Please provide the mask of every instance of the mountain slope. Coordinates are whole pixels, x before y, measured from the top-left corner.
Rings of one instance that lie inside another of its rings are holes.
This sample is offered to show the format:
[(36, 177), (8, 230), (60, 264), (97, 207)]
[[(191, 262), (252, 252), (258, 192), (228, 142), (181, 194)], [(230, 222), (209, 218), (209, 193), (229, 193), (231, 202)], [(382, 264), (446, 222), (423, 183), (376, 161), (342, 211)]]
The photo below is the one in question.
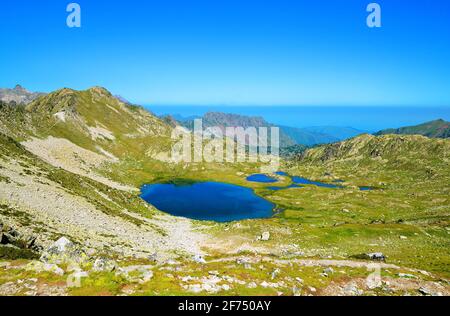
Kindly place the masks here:
[(27, 104), (31, 102), (39, 97), (46, 94), (42, 93), (36, 92), (31, 92), (19, 85), (17, 85), (12, 89), (8, 89), (0, 88), (0, 101), (2, 101), (6, 103), (14, 102), (17, 104)]
[[(261, 117), (251, 116), (247, 116), (235, 114), (231, 114), (218, 112), (208, 112), (202, 118), (201, 116), (203, 127), (204, 129), (210, 127), (220, 127), (223, 131), (227, 127), (244, 127), (242, 128), (254, 127), (258, 128), (259, 127), (274, 127), (276, 126), (266, 121)], [(295, 145), (297, 143), (290, 137), (281, 129), (280, 132), (280, 147), (283, 148)], [(179, 121), (180, 125), (192, 131), (194, 127), (194, 120), (190, 119), (192, 120)], [(270, 144), (270, 134), (268, 141)]]
[(450, 122), (447, 122), (441, 119), (433, 121), (427, 122), (423, 124), (395, 129), (388, 129), (377, 132), (375, 135), (397, 134), (408, 135), (421, 135), (433, 138), (450, 138)]
[[(248, 116), (218, 112), (210, 112), (199, 118), (203, 119), (203, 127), (207, 127), (218, 126), (222, 128), (229, 127), (272, 127), (276, 126), (280, 128), (280, 148), (286, 148), (296, 145), (313, 146), (319, 144), (324, 144), (336, 142), (341, 139), (328, 134), (317, 131), (300, 128), (281, 126), (267, 122), (264, 118), (255, 116)], [(194, 119), (184, 119), (180, 120), (177, 120), (180, 125), (192, 130), (193, 129)], [(353, 135), (356, 133), (350, 133)]]
[[(45, 160), (73, 172), (77, 172), (86, 176), (92, 175), (91, 165), (97, 170), (96, 174), (105, 176), (122, 183), (137, 185), (150, 176), (140, 170), (167, 170), (166, 164), (157, 157), (159, 153), (169, 151), (172, 143), (171, 136), (172, 127), (141, 107), (127, 104), (120, 101), (104, 88), (95, 87), (84, 91), (77, 91), (65, 88), (40, 97), (28, 105), (13, 106), (4, 106), (0, 111), (0, 131), (20, 142), (24, 143), (28, 149)], [(61, 153), (61, 146), (68, 151)], [(104, 162), (99, 164), (100, 157), (104, 158)], [(78, 157), (85, 157), (86, 161)]]
[(370, 168), (374, 171), (378, 169), (386, 170), (390, 170), (397, 173), (409, 171), (419, 171), (423, 173), (427, 173), (431, 176), (436, 173), (443, 175), (449, 176), (448, 167), (450, 163), (450, 141), (443, 139), (432, 139), (418, 135), (391, 135), (375, 136), (365, 134), (343, 142), (322, 146), (305, 151), (299, 156), (299, 160), (303, 163), (323, 165), (330, 165), (343, 164), (353, 169), (362, 167), (365, 168)]

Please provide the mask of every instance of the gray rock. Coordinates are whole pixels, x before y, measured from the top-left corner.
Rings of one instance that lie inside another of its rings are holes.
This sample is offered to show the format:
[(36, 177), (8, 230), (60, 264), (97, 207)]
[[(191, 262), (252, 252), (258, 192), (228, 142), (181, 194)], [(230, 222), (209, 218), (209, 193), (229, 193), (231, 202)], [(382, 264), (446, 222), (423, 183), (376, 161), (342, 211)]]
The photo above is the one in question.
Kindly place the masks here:
[(41, 254), (40, 260), (46, 263), (64, 264), (73, 265), (77, 264), (82, 265), (88, 263), (89, 258), (83, 250), (79, 247), (66, 238), (62, 237), (54, 243), (46, 250)]
[(368, 253), (351, 256), (353, 258), (366, 260), (381, 261), (386, 261), (386, 257), (383, 253), (379, 252), (375, 252), (377, 253)]
[(96, 259), (93, 265), (93, 270), (96, 271), (106, 272), (110, 272), (114, 271), (117, 267), (117, 265), (115, 261), (109, 260), (105, 258), (99, 258), (97, 259)]
[(132, 282), (142, 284), (146, 283), (152, 279), (153, 275), (152, 266), (128, 266), (126, 267), (118, 268), (116, 274), (116, 275), (124, 277), (128, 282)]
[(25, 270), (29, 271), (33, 271), (38, 273), (45, 272), (50, 272), (61, 276), (65, 273), (63, 269), (61, 269), (58, 265), (49, 263), (45, 263), (38, 261), (33, 261), (26, 265)]
[(371, 253), (367, 254), (367, 257), (371, 260), (381, 261), (385, 261), (386, 259), (385, 255), (382, 253), (379, 252), (375, 253)]
[(347, 284), (349, 285), (345, 286), (343, 290), (346, 295), (357, 296), (359, 296), (363, 294), (363, 291), (358, 288), (355, 284)]
[(271, 275), (271, 279), (274, 280), (278, 275), (281, 271), (281, 270), (277, 268), (275, 269), (274, 270)]
[(334, 272), (334, 270), (330, 267), (329, 267), (325, 269), (324, 268), (323, 273), (328, 275), (330, 274), (333, 274)]

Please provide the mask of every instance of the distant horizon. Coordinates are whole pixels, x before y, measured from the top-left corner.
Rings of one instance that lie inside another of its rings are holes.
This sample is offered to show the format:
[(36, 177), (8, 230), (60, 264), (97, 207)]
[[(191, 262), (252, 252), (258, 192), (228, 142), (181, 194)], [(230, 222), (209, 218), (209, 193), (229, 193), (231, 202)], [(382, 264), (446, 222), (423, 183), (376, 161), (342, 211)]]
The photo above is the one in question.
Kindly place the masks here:
[(371, 133), (390, 128), (396, 128), (417, 125), (431, 121), (442, 119), (446, 121), (450, 121), (450, 107), (429, 107), (416, 106), (412, 107), (402, 106), (287, 106), (190, 106), (183, 105), (179, 106), (169, 106), (145, 105), (144, 108), (159, 116), (166, 115), (180, 115), (184, 117), (197, 116), (201, 116), (208, 112), (219, 112), (249, 116), (259, 116), (264, 118), (267, 122), (282, 126), (286, 126), (299, 128), (328, 126), (333, 127), (348, 127)]

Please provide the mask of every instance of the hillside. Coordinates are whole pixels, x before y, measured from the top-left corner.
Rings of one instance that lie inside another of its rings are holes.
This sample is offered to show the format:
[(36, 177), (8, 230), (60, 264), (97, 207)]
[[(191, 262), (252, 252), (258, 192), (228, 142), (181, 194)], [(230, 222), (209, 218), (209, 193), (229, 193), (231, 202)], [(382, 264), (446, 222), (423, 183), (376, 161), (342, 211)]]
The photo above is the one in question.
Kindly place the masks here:
[(419, 125), (399, 128), (397, 129), (388, 129), (377, 132), (375, 135), (397, 134), (404, 135), (421, 135), (433, 138), (450, 138), (450, 122), (445, 121), (441, 119), (433, 121), (427, 122)]
[[(450, 175), (448, 171), (450, 146), (449, 139), (433, 139), (421, 136), (393, 135), (380, 136), (362, 135), (346, 141), (308, 149), (300, 145), (289, 147), (297, 156), (281, 165), (279, 174), (274, 175), (276, 190), (266, 184), (246, 181), (248, 176), (260, 173), (261, 163), (173, 163), (161, 154), (172, 148), (171, 131), (175, 121), (169, 117), (163, 120), (139, 107), (123, 103), (103, 88), (95, 87), (81, 92), (65, 88), (40, 97), (27, 105), (0, 104), (0, 295), (185, 295), (189, 294), (276, 295), (395, 295), (428, 293), (447, 295), (450, 291), (446, 278), (450, 275), (448, 249)], [(140, 198), (140, 186), (153, 183), (175, 185), (214, 181), (246, 188), (277, 206), (271, 218), (225, 223), (196, 221), (164, 214)], [(207, 116), (211, 124), (220, 124), (224, 118), (227, 125), (266, 124), (263, 119), (211, 114)], [(374, 260), (383, 272), (383, 286), (372, 287), (364, 282)], [(294, 186), (291, 176), (301, 177), (330, 184), (339, 182), (340, 188), (319, 187), (313, 184)], [(74, 272), (83, 275), (80, 287), (72, 287), (65, 282)], [(34, 279), (40, 286), (31, 292), (24, 287)], [(64, 244), (70, 250), (58, 252)], [(363, 191), (359, 188), (368, 186), (371, 190)]]

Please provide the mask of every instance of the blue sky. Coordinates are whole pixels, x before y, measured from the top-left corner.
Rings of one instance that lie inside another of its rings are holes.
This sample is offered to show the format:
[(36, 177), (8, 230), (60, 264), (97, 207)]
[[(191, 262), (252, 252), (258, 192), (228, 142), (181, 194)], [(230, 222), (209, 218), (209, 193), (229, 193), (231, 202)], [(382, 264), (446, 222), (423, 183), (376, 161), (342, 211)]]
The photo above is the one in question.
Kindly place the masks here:
[(159, 1), (139, 0), (118, 1), (78, 0), (82, 10), (82, 28), (73, 30), (66, 26), (66, 5), (72, 1), (52, 0), (2, 0), (0, 4), (0, 33), (2, 44), (0, 51), (0, 87), (11, 87), (19, 83), (31, 90), (48, 92), (63, 87), (82, 89), (98, 84), (139, 104), (316, 105), (415, 105), (450, 106), (450, 2), (439, 0), (401, 0), (377, 1), (382, 7), (382, 29), (371, 29), (366, 26), (366, 5), (372, 1), (344, 0), (301, 1), (271, 0), (163, 0)]

